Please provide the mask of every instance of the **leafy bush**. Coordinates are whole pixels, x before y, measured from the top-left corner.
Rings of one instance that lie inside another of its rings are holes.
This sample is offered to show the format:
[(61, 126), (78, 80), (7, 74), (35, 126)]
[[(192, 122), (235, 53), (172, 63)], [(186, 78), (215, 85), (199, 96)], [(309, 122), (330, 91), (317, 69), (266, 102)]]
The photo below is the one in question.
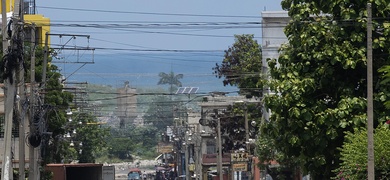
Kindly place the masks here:
[[(340, 149), (341, 153), (341, 158), (342, 162), (340, 167), (334, 171), (336, 174), (336, 179), (367, 179), (367, 129), (355, 129), (355, 133), (347, 132), (345, 136), (346, 140), (344, 144)], [(379, 127), (375, 130), (374, 139), (374, 147), (375, 175), (375, 179), (389, 179), (390, 175), (390, 148), (387, 147), (390, 143), (390, 131), (387, 124), (384, 126)]]

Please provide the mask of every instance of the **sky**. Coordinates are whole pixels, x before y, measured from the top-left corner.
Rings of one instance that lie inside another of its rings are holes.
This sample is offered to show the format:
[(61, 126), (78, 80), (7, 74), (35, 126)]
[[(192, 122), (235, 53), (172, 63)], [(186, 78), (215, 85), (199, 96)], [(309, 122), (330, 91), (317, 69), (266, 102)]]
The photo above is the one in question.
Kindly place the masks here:
[[(86, 40), (80, 37), (76, 42), (72, 41), (68, 44), (82, 46), (87, 45), (98, 49), (96, 53), (112, 52), (113, 49), (121, 51), (148, 50), (226, 50), (234, 41), (234, 34), (254, 34), (258, 41), (261, 42), (261, 28), (259, 24), (252, 24), (261, 22), (261, 12), (265, 10), (268, 11), (275, 11), (282, 10), (280, 4), (281, 0), (246, 0), (242, 1), (234, 0), (121, 0), (97, 0), (91, 1), (69, 0), (46, 0), (42, 1), (36, 1), (37, 14), (42, 14), (46, 17), (50, 18), (53, 25), (51, 28), (51, 33), (66, 33), (82, 35), (90, 35), (90, 39)], [(52, 36), (52, 44), (65, 42), (69, 39)], [(71, 24), (77, 27), (68, 27)], [(84, 26), (93, 26), (92, 28)]]
[[(58, 62), (73, 61), (87, 62), (94, 58), (94, 64), (79, 64), (65, 63), (59, 64), (61, 72), (70, 81), (87, 81), (91, 83), (99, 83), (103, 81), (117, 87), (129, 80), (132, 86), (138, 87), (147, 85), (151, 87), (156, 86), (159, 72), (168, 72), (183, 73), (187, 84), (183, 83), (183, 86), (203, 86), (199, 89), (206, 91), (231, 91), (232, 87), (224, 87), (221, 79), (217, 79), (213, 73), (212, 67), (223, 59), (223, 51), (233, 44), (235, 34), (253, 34), (256, 40), (261, 44), (261, 11), (281, 11), (280, 0), (191, 0), (95, 0), (91, 1), (69, 0), (45, 0), (36, 2), (36, 13), (51, 19), (51, 34), (72, 34), (79, 35), (75, 38), (51, 35), (51, 47), (55, 48), (62, 47), (86, 47), (95, 48), (93, 58), (91, 52), (85, 51), (70, 52), (65, 50), (58, 52)], [(81, 35), (89, 35), (88, 39)], [(146, 62), (140, 65), (138, 61)], [(117, 74), (112, 74), (113, 70)], [(215, 53), (219, 53), (216, 57)]]

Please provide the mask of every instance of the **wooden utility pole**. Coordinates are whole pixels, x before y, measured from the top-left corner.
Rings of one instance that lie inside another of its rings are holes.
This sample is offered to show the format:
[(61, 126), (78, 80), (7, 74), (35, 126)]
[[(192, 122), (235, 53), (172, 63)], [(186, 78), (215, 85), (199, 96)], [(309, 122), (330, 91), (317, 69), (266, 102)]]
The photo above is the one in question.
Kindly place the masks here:
[(367, 165), (368, 171), (368, 180), (373, 180), (375, 179), (374, 156), (374, 140), (373, 135), (374, 137), (373, 126), (373, 73), (372, 68), (373, 70), (372, 48), (372, 10), (371, 3), (368, 3), (367, 6), (367, 61), (367, 130), (368, 146), (367, 144), (368, 152), (368, 167)]

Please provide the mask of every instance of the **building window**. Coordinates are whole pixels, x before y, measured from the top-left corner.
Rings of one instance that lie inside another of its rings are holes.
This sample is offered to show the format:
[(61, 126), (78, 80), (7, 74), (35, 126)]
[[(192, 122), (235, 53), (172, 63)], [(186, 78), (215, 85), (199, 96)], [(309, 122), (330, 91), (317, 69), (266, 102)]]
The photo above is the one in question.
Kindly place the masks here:
[(216, 145), (215, 140), (208, 140), (206, 143), (207, 148), (207, 152), (205, 153), (210, 154), (216, 153)]

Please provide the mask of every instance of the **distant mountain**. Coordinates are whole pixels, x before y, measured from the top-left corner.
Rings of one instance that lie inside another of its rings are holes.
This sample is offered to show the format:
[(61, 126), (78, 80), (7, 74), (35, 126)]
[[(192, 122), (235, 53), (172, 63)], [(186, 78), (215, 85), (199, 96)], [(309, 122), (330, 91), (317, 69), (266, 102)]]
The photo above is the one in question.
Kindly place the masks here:
[(93, 84), (100, 84), (109, 85), (115, 87), (122, 87), (125, 81), (129, 81), (132, 88), (158, 88), (165, 87), (157, 84), (159, 78), (158, 74), (161, 72), (169, 73), (171, 71), (177, 74), (182, 74), (185, 76), (181, 81), (184, 87), (199, 87), (198, 93), (207, 93), (215, 91), (224, 92), (236, 92), (238, 88), (229, 86), (223, 86), (222, 79), (218, 79), (213, 73), (212, 69), (216, 63), (221, 63), (223, 59), (223, 54), (210, 52), (206, 53), (185, 53), (176, 52), (172, 53), (129, 53), (107, 54), (95, 54), (93, 59), (94, 63), (92, 64), (72, 63), (68, 62), (92, 62), (91, 57), (68, 57), (59, 62), (53, 63), (59, 66), (63, 75), (67, 78), (67, 82), (87, 82)]

